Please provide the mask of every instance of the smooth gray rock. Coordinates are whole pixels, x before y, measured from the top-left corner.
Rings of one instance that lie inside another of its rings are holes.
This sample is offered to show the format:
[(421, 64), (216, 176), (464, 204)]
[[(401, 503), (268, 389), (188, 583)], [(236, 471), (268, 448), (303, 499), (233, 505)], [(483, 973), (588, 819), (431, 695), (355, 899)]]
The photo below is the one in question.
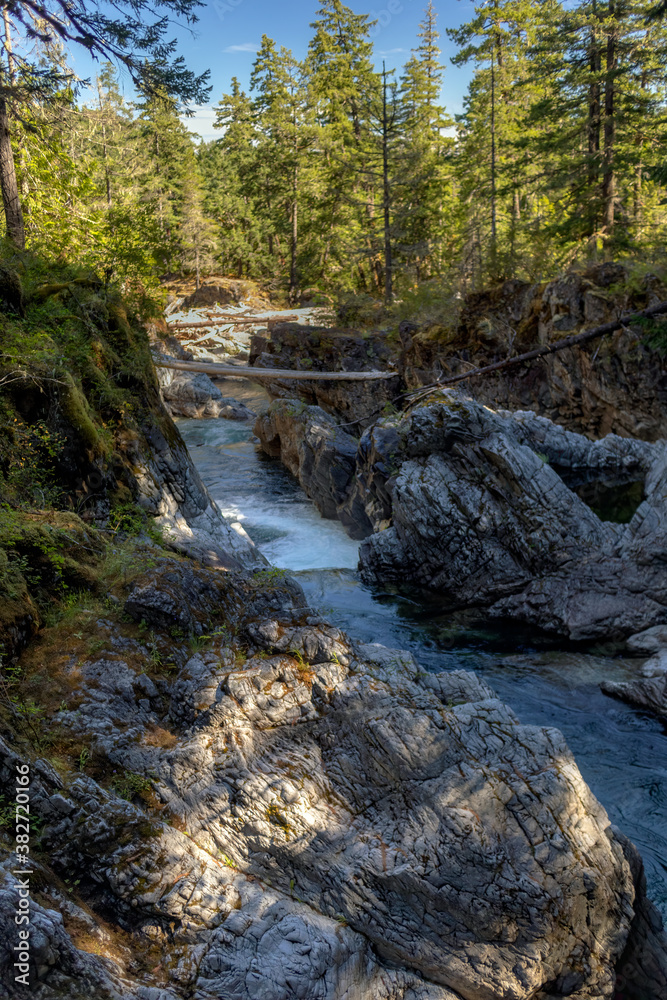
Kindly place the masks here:
[[(667, 645), (660, 649), (643, 664), (636, 679), (620, 682), (606, 681), (601, 684), (602, 690), (606, 693), (643, 708), (667, 719)], [(643, 641), (647, 644), (650, 640), (646, 633), (642, 633), (646, 637)], [(652, 638), (657, 637), (655, 632)]]
[(172, 415), (199, 419), (206, 418), (223, 418), (242, 421), (254, 419), (256, 414), (242, 403), (231, 397), (223, 397), (219, 389), (206, 373), (176, 372), (175, 377), (162, 387), (162, 394), (166, 407)]
[(662, 650), (667, 650), (667, 624), (661, 624), (648, 629), (640, 633), (630, 636), (626, 641), (626, 647), (629, 652), (644, 655), (656, 653)]

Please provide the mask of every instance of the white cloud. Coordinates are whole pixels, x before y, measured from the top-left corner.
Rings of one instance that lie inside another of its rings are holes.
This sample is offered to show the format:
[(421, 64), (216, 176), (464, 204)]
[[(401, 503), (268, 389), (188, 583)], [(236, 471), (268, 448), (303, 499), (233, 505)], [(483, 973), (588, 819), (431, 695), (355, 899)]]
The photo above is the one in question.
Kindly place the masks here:
[(410, 51), (404, 48), (395, 48), (388, 50), (380, 51), (376, 54), (383, 56), (395, 54), (405, 53)]
[(204, 105), (196, 107), (194, 115), (190, 116), (183, 116), (181, 120), (188, 130), (199, 135), (206, 141), (220, 138), (221, 132), (213, 128), (213, 123), (216, 117), (215, 111), (211, 105)]
[(258, 52), (260, 46), (254, 43), (248, 42), (235, 45), (231, 45), (223, 49), (223, 53), (230, 53), (249, 52), (254, 53)]

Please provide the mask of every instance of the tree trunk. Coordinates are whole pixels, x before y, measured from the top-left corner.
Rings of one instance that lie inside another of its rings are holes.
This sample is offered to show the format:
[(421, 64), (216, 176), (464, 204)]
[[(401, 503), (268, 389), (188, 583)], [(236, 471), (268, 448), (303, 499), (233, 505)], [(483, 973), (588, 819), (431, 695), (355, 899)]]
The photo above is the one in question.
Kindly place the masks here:
[[(614, 224), (615, 196), (614, 148), (615, 142), (615, 80), (617, 64), (617, 53), (618, 31), (616, 24), (612, 21), (607, 41), (606, 54), (605, 101), (604, 114), (604, 139), (602, 196), (603, 200), (603, 229), (608, 238), (612, 235)], [(609, 11), (613, 20), (614, 14), (614, 5), (610, 2)]]
[(106, 125), (103, 125), (103, 148), (102, 152), (104, 163), (105, 180), (107, 204), (108, 209), (111, 210), (112, 206), (111, 185), (107, 154), (106, 135)]
[(6, 4), (3, 7), (3, 18), (5, 33), (5, 45), (7, 56), (7, 61), (10, 85), (14, 86), (16, 77), (15, 62), (13, 54), (11, 34), (11, 29)]
[[(587, 206), (588, 216), (587, 237), (592, 238), (597, 230), (598, 216), (597, 204), (598, 202), (597, 191), (599, 172), (600, 134), (601, 111), (600, 104), (600, 83), (599, 76), (601, 68), (601, 56), (597, 32), (594, 27), (591, 32), (589, 58), (589, 68), (591, 79), (589, 84), (588, 105), (587, 143), (588, 151), (588, 189)], [(594, 15), (596, 10), (594, 5)]]
[(13, 151), (11, 144), (7, 104), (4, 97), (0, 97), (0, 179), (6, 223), (7, 234), (12, 243), (20, 250), (25, 250), (25, 230), (22, 210), (18, 190)]
[[(103, 117), (102, 122), (102, 134), (103, 138), (102, 151), (102, 158), (104, 166), (107, 206), (110, 211), (112, 206), (111, 189), (111, 184), (108, 160), (106, 128), (106, 123)], [(105, 116), (105, 110), (102, 96), (101, 83), (98, 76), (97, 81), (99, 106), (101, 115)]]
[(297, 274), (298, 225), (298, 163), (295, 150), (295, 159), (293, 177), (292, 231), (291, 250), (290, 273), (289, 298), (290, 305), (294, 304), (297, 294), (297, 287), (298, 283)]
[(384, 294), (386, 303), (391, 304), (393, 297), (393, 277), (390, 220), (390, 213), (391, 197), (389, 177), (388, 146), (387, 86), (387, 75), (384, 62), (383, 63), (383, 129), (382, 134), (383, 156), (383, 200), (384, 222)]
[[(642, 231), (642, 226), (641, 224), (643, 212), (642, 195), (643, 171), (642, 155), (640, 151), (640, 158), (636, 170), (633, 198), (633, 216), (635, 227), (635, 237), (640, 238)], [(648, 88), (648, 73), (642, 74), (641, 86), (642, 92), (644, 95)], [(636, 137), (637, 144), (641, 151), (642, 138), (639, 132)]]
[(497, 232), (496, 189), (496, 153), (495, 90), (495, 70), (494, 51), (492, 47), (491, 56), (491, 173), (491, 254), (492, 260), (495, 265)]

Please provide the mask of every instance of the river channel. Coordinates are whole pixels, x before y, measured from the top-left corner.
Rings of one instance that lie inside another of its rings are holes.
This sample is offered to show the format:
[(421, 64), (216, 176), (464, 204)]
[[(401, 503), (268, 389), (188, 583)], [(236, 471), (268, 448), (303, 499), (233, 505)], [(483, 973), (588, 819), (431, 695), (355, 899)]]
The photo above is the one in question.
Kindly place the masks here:
[[(225, 420), (177, 420), (178, 425), (203, 480), (224, 514), (238, 520), (269, 560), (298, 578), (312, 607), (358, 640), (411, 650), (425, 670), (464, 668), (478, 671), (525, 723), (558, 728), (565, 736), (583, 776), (616, 825), (635, 842), (645, 861), (649, 895), (667, 919), (667, 729), (658, 719), (604, 695), (598, 687), (602, 679), (622, 680), (631, 676), (639, 662), (623, 658), (608, 648), (570, 648), (529, 630), (484, 621), (478, 613), (444, 614), (421, 596), (365, 586), (356, 577), (358, 542), (350, 540), (339, 522), (323, 519), (294, 479), (279, 462), (264, 455), (253, 439), (251, 425)], [(256, 409), (263, 404), (261, 391), (229, 383), (220, 388)]]

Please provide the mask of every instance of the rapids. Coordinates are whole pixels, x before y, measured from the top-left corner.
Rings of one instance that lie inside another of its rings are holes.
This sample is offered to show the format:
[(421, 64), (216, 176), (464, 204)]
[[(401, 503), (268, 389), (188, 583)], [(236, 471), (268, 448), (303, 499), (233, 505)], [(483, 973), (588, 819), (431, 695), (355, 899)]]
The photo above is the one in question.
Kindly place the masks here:
[[(224, 420), (177, 420), (178, 426), (206, 486), (225, 515), (240, 523), (270, 561), (298, 578), (312, 607), (359, 640), (409, 649), (426, 670), (462, 668), (478, 671), (525, 723), (558, 728), (565, 735), (584, 777), (615, 825), (634, 841), (644, 858), (649, 895), (667, 919), (667, 732), (660, 720), (606, 696), (598, 689), (601, 679), (628, 680), (639, 661), (626, 659), (611, 647), (576, 647), (521, 627), (486, 621), (473, 612), (445, 614), (421, 595), (366, 587), (355, 576), (359, 543), (350, 540), (339, 522), (323, 519), (295, 480), (279, 462), (264, 455), (253, 440), (251, 425)], [(224, 395), (232, 395), (257, 410), (266, 398), (261, 390), (231, 380), (220, 387)]]

